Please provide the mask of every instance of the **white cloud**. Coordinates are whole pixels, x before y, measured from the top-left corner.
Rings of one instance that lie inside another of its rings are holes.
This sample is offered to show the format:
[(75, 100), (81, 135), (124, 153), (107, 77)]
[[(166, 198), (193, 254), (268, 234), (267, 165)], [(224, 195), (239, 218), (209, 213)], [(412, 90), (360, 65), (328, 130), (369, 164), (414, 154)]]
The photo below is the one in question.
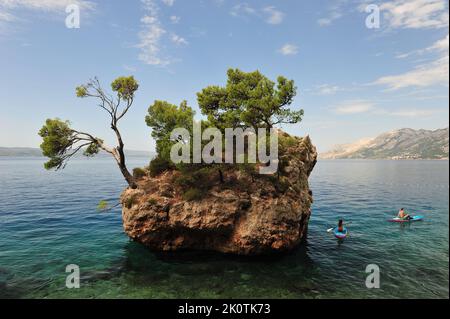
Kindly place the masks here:
[(181, 18), (177, 16), (173, 15), (169, 17), (171, 18), (170, 19), (171, 23), (176, 24), (178, 24), (180, 22)]
[(317, 20), (318, 25), (322, 27), (331, 25), (334, 21), (340, 19), (342, 16), (343, 18), (344, 6), (347, 4), (348, 0), (335, 0), (331, 6), (327, 9), (327, 15)]
[(20, 8), (33, 10), (52, 11), (62, 11), (63, 14), (65, 9), (69, 4), (74, 4), (78, 5), (82, 9), (87, 9), (91, 10), (94, 9), (95, 5), (93, 2), (84, 0), (2, 0), (0, 3), (0, 8), (9, 9), (15, 9)]
[(373, 112), (373, 114), (378, 115), (386, 116), (403, 117), (408, 118), (427, 117), (436, 115), (442, 113), (443, 110), (435, 109), (413, 109), (407, 108), (409, 109), (401, 109), (393, 111), (389, 111), (384, 109), (378, 109)]
[(268, 6), (270, 7), (265, 7), (263, 10), (263, 12), (267, 14), (268, 16), (266, 20), (267, 23), (275, 25), (280, 24), (283, 22), (284, 18), (284, 13), (278, 10), (274, 7), (272, 6)]
[(446, 36), (446, 37), (442, 39), (437, 41), (432, 45), (431, 46), (424, 49), (415, 50), (411, 52), (400, 54), (399, 54), (395, 57), (401, 59), (409, 57), (413, 55), (420, 55), (431, 52), (439, 52), (448, 51), (449, 49), (449, 35)]
[(373, 103), (363, 100), (351, 100), (342, 103), (336, 107), (334, 109), (335, 112), (339, 114), (343, 114), (347, 115), (352, 114), (356, 114), (365, 113), (373, 110), (374, 108)]
[(277, 9), (273, 6), (268, 6), (261, 9), (256, 9), (245, 2), (236, 5), (231, 8), (230, 14), (235, 17), (247, 18), (251, 16), (254, 16), (264, 20), (267, 24), (277, 25), (282, 23), (284, 19), (285, 14)]
[(447, 34), (448, 35), (444, 38), (436, 42), (430, 47), (425, 50), (429, 51), (448, 51), (449, 49), (449, 35)]
[(389, 110), (376, 106), (376, 104), (370, 101), (366, 100), (348, 100), (350, 101), (345, 101), (333, 108), (334, 112), (341, 115), (346, 115), (365, 114), (373, 116), (383, 116), (412, 118), (419, 117), (427, 117), (442, 113), (443, 113), (443, 109), (409, 108), (398, 108), (394, 110)]
[(290, 44), (285, 44), (285, 45), (277, 51), (280, 53), (286, 56), (290, 55), (294, 55), (298, 54), (299, 49), (298, 48), (296, 45)]
[(375, 81), (375, 84), (387, 86), (390, 90), (395, 90), (408, 87), (424, 87), (442, 84), (448, 84), (449, 78), (449, 58), (448, 55), (430, 63), (418, 66), (413, 70), (402, 74), (382, 77)]
[(170, 64), (170, 60), (168, 58), (161, 55), (161, 38), (167, 32), (162, 26), (159, 19), (159, 9), (153, 0), (141, 0), (142, 3), (147, 14), (141, 19), (142, 29), (139, 33), (140, 42), (137, 46), (141, 51), (139, 55), (139, 59), (146, 64), (158, 66), (164, 66)]
[(0, 23), (3, 22), (10, 22), (15, 20), (15, 17), (11, 14), (7, 12), (1, 12), (0, 10)]
[(82, 0), (0, 0), (0, 24), (12, 23), (17, 20), (24, 20), (17, 18), (17, 13), (14, 11), (21, 9), (33, 11), (38, 11), (42, 13), (47, 13), (64, 15), (66, 7), (69, 5), (75, 4), (79, 6), (80, 10), (84, 10), (85, 13), (95, 10), (95, 5), (92, 1)]
[(442, 112), (438, 110), (420, 110), (416, 109), (414, 110), (403, 110), (391, 112), (388, 112), (389, 115), (401, 117), (412, 117), (410, 118), (417, 117), (424, 117), (431, 116)]
[(175, 0), (162, 0), (165, 5), (169, 6), (173, 6), (175, 2)]
[[(140, 49), (139, 59), (146, 64), (156, 66), (166, 66), (172, 63), (173, 61), (164, 51), (163, 42), (169, 40), (177, 45), (184, 45), (188, 44), (187, 40), (173, 33), (168, 32), (163, 25), (159, 17), (159, 7), (154, 0), (141, 0), (146, 14), (141, 20), (142, 27), (138, 35), (139, 37), (139, 43), (135, 46)], [(173, 1), (165, 3), (168, 5), (173, 5)]]
[(342, 90), (339, 86), (327, 84), (323, 84), (316, 87), (315, 92), (316, 90), (316, 94), (323, 95), (332, 95)]
[(181, 37), (175, 34), (172, 34), (171, 39), (171, 41), (178, 45), (187, 45), (188, 43), (188, 41)]
[(220, 7), (221, 6), (225, 3), (225, 0), (213, 0), (213, 1), (216, 5)]
[(409, 53), (404, 53), (398, 54), (395, 56), (397, 59), (401, 59), (406, 58), (410, 56), (416, 52), (411, 52)]
[(331, 25), (334, 21), (342, 17), (342, 14), (339, 12), (333, 12), (326, 18), (321, 18), (316, 22), (320, 25), (318, 26), (327, 26)]
[(392, 0), (381, 4), (380, 9), (383, 14), (383, 21), (387, 22), (391, 28), (419, 29), (422, 28), (443, 28), (448, 27), (449, 23), (448, 5), (446, 0)]
[(137, 68), (133, 66), (125, 65), (123, 65), (124, 70), (128, 71), (129, 72), (136, 72), (137, 70)]
[(231, 15), (237, 17), (241, 17), (249, 15), (253, 15), (257, 13), (257, 11), (247, 3), (242, 3), (235, 5), (231, 10)]
[(419, 65), (412, 70), (405, 73), (394, 75), (385, 76), (378, 79), (374, 82), (374, 84), (387, 86), (389, 90), (396, 90), (408, 87), (426, 87), (436, 85), (448, 85), (449, 81), (449, 36), (447, 35), (446, 37), (436, 42), (429, 47), (421, 50), (416, 50), (415, 52), (403, 55), (405, 57), (415, 53), (421, 54), (426, 53), (439, 53), (440, 55), (437, 59), (431, 62)]

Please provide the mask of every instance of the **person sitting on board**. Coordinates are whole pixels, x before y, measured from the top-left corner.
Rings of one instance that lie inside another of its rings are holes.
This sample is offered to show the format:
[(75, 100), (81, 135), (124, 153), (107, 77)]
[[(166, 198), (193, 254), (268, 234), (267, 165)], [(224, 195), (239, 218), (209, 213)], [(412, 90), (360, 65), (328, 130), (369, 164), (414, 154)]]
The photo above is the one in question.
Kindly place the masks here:
[(338, 223), (338, 228), (337, 226), (338, 232), (343, 233), (344, 231), (344, 224), (342, 219), (340, 219)]
[(403, 219), (411, 219), (411, 216), (405, 212), (404, 208), (401, 208), (398, 214), (398, 218)]

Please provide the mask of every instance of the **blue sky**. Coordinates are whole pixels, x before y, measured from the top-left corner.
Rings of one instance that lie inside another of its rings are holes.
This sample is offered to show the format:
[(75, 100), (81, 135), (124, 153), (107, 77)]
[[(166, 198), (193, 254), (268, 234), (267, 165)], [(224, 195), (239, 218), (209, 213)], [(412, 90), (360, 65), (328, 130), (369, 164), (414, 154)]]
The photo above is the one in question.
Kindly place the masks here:
[[(209, 85), (226, 83), (226, 69), (231, 67), (251, 71), (257, 69), (274, 80), (279, 74), (294, 79), (299, 90), (292, 108), (306, 110), (303, 122), (282, 128), (296, 135), (309, 134), (322, 153), (336, 144), (346, 143), (402, 127), (434, 129), (447, 127), (449, 114), (448, 75), (449, 62), (448, 17), (448, 0), (392, 0), (378, 1), (346, 0), (327, 1), (267, 0), (135, 0), (131, 1), (35, 0), (0, 0), (0, 146), (37, 147), (40, 142), (37, 132), (47, 117), (68, 118), (77, 129), (90, 132), (113, 144), (113, 134), (109, 131), (107, 115), (96, 107), (95, 101), (76, 99), (74, 88), (96, 75), (106, 86), (119, 75), (134, 75), (141, 85), (134, 106), (121, 125), (127, 149), (151, 150), (155, 147), (144, 119), (148, 107), (156, 98), (178, 104), (185, 99), (197, 111), (196, 92)], [(80, 5), (81, 28), (71, 30), (65, 26), (66, 8), (70, 4)], [(364, 10), (368, 4), (376, 4), (380, 10), (380, 28), (368, 28), (365, 22), (368, 15)]]

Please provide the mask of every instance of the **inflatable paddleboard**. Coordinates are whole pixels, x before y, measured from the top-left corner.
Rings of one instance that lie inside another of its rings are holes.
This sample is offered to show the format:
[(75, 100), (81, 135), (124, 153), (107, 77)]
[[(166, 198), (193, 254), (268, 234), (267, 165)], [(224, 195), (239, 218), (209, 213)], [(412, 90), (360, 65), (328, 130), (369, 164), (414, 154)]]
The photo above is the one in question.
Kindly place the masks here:
[(348, 233), (348, 231), (346, 227), (344, 227), (342, 232), (339, 232), (337, 226), (334, 230), (334, 234), (336, 238), (341, 239), (343, 239), (347, 237)]
[(396, 217), (393, 218), (388, 220), (390, 222), (403, 223), (407, 222), (411, 222), (422, 221), (424, 217), (422, 216), (414, 216), (410, 219), (403, 219)]

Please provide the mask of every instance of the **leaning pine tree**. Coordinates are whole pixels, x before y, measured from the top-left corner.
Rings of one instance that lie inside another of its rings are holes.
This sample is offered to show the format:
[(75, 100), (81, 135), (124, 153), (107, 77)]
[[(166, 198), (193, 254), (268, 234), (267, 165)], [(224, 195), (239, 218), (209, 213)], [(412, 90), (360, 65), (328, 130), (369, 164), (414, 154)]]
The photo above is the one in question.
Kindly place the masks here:
[(91, 134), (79, 131), (70, 127), (70, 122), (57, 119), (47, 119), (45, 124), (38, 133), (43, 138), (43, 142), (40, 146), (44, 156), (49, 157), (49, 161), (45, 163), (45, 169), (63, 169), (66, 165), (68, 160), (80, 151), (86, 156), (91, 157), (97, 154), (102, 150), (112, 155), (116, 161), (122, 173), (130, 188), (138, 188), (134, 178), (127, 168), (124, 150), (124, 143), (118, 127), (118, 122), (124, 117), (131, 107), (133, 103), (135, 93), (139, 86), (133, 76), (128, 77), (120, 77), (113, 81), (111, 85), (112, 89), (116, 94), (115, 96), (105, 93), (96, 77), (87, 83), (76, 88), (76, 96), (82, 98), (96, 98), (99, 102), (98, 106), (107, 112), (110, 117), (110, 127), (115, 133), (117, 140), (117, 146), (112, 148), (105, 145), (104, 141)]

